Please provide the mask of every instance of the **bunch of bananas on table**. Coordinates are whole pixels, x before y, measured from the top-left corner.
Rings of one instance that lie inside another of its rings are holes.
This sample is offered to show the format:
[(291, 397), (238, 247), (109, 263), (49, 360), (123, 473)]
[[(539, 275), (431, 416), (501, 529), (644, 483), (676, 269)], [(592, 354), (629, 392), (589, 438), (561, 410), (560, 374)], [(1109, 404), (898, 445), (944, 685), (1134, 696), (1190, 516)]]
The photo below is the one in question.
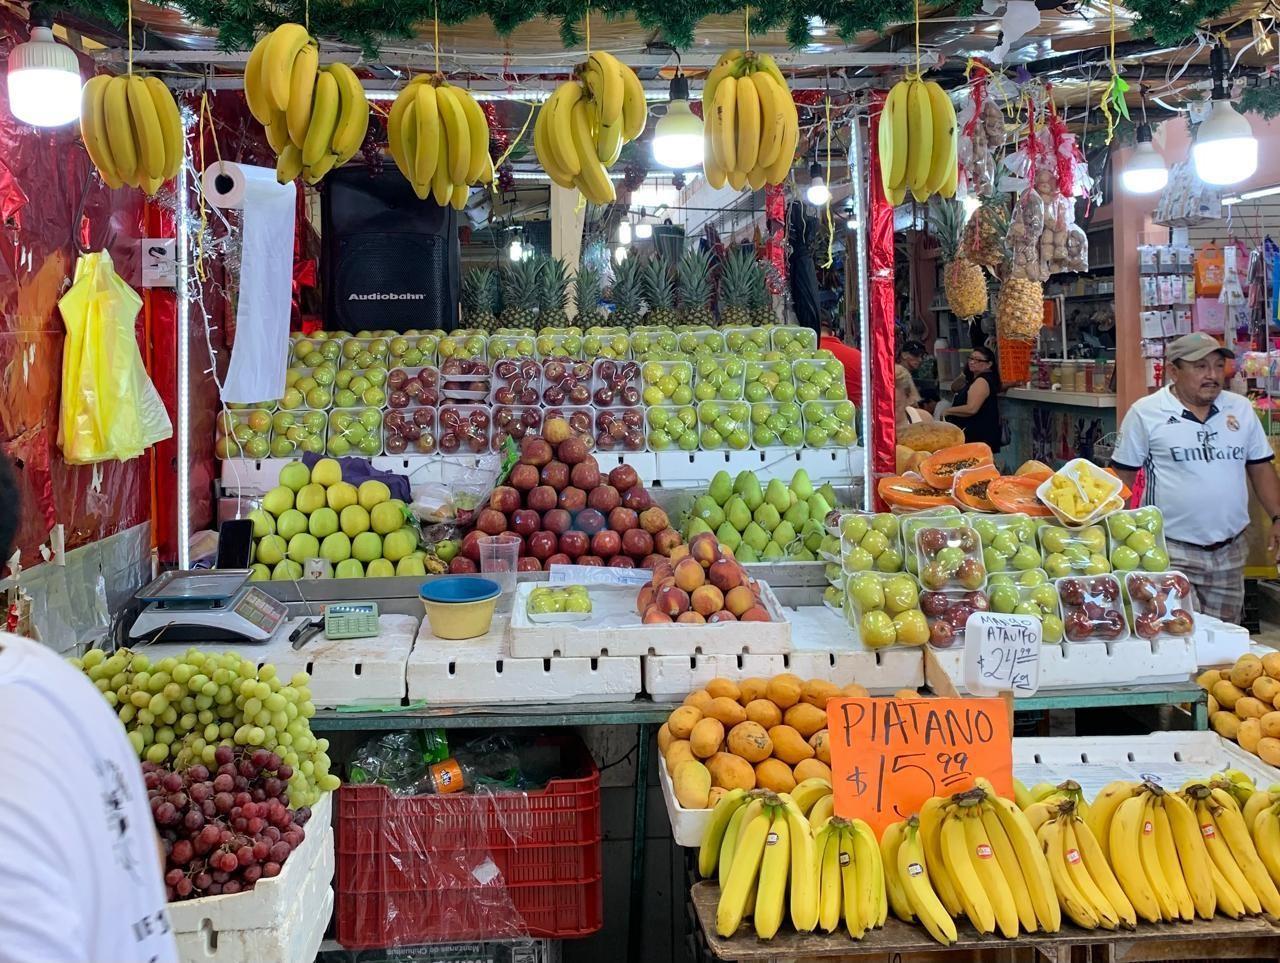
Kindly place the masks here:
[(300, 173), (309, 184), (316, 184), (329, 171), (346, 163), (362, 145), (368, 126), (369, 107), (363, 88), (351, 68), (340, 62), (320, 68), (317, 44), (302, 25), (287, 22), (257, 41), (245, 68), (245, 95), (252, 114), (265, 128), (270, 144), (277, 154), (277, 178), (282, 184), (294, 180)]
[(537, 114), (534, 130), (535, 153), (543, 169), (554, 182), (563, 188), (577, 187), (588, 201), (597, 205), (613, 203), (617, 192), (607, 172), (619, 158), (622, 147), (643, 133), (647, 115), (647, 107), (642, 86), (634, 71), (605, 51), (597, 51), (575, 69), (574, 78), (559, 85)]
[(471, 185), (493, 182), (493, 166), (489, 151), (490, 133), (486, 117), (478, 104), (467, 90), (446, 83), (442, 74), (419, 74), (398, 95), (388, 118), (389, 149), (398, 168), (411, 184), (418, 197), (425, 200), (429, 193), (441, 207), (451, 203), (458, 211), (465, 207)]
[(882, 181), (887, 199), (894, 205), (901, 204), (909, 190), (915, 201), (922, 202), (934, 193), (946, 199), (955, 196), (958, 176), (958, 128), (955, 110), (949, 97), (936, 82), (913, 76), (899, 82), (891, 89), (880, 117), (878, 147)]
[(782, 183), (790, 172), (799, 135), (797, 110), (786, 82), (772, 57), (766, 54), (734, 49), (723, 54), (708, 75), (702, 94), (703, 114), (705, 121), (704, 171), (711, 186), (718, 189), (727, 182), (737, 191), (749, 184), (753, 190)]
[(177, 174), (184, 155), (184, 134), (178, 107), (168, 88), (157, 77), (130, 74), (116, 77), (101, 75), (93, 77), (83, 88), (80, 120), (81, 134), (91, 160), (105, 183), (112, 189), (127, 185), (141, 188), (149, 195), (154, 195), (161, 185)]

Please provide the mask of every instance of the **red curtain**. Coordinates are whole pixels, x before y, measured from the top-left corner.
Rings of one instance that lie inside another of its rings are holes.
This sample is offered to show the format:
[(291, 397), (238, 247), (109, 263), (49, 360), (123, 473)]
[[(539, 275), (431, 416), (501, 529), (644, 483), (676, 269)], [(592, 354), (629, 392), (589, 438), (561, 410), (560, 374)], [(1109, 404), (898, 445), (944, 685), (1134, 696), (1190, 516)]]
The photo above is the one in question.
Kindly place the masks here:
[(868, 253), (870, 282), (869, 303), (871, 437), (873, 478), (867, 479), (867, 484), (873, 484), (878, 477), (894, 474), (896, 438), (894, 400), (895, 335), (894, 330), (894, 263), (893, 208), (886, 199), (881, 181), (878, 154), (878, 128), (886, 93), (881, 91), (873, 94), (870, 122), (868, 159), (869, 186)]

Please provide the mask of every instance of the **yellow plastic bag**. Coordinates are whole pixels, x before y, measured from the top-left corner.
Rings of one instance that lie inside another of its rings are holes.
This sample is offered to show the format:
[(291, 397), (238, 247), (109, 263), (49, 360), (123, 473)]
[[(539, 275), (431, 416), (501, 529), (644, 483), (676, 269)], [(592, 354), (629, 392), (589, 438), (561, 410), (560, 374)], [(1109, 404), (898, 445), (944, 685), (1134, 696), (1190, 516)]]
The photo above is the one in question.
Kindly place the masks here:
[(86, 464), (109, 460), (125, 461), (138, 456), (153, 444), (172, 435), (172, 425), (161, 400), (145, 370), (137, 343), (134, 324), (142, 302), (138, 294), (116, 274), (109, 255), (101, 251), (82, 256), (77, 262), (73, 285), (58, 303), (66, 329), (58, 442), (68, 464)]

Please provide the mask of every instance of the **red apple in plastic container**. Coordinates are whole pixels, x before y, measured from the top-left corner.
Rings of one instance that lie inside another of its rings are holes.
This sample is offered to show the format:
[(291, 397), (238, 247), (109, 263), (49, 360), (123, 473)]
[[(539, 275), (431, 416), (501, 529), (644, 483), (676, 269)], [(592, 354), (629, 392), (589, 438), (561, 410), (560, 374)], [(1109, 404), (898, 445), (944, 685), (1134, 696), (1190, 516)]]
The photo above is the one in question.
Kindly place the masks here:
[(580, 511), (575, 520), (575, 527), (588, 535), (592, 535), (607, 528), (607, 521), (605, 515), (601, 512), (591, 507)]
[(1160, 633), (1162, 626), (1162, 620), (1153, 612), (1146, 612), (1135, 615), (1134, 628), (1137, 635), (1145, 639), (1153, 639)]
[(590, 538), (586, 532), (571, 530), (560, 535), (559, 544), (561, 551), (571, 558), (576, 558), (590, 551)]
[(1190, 635), (1194, 629), (1194, 617), (1188, 609), (1177, 608), (1172, 610), (1169, 617), (1164, 624), (1165, 631), (1171, 634), (1179, 636)]
[(558, 548), (558, 540), (557, 535), (549, 531), (538, 531), (527, 537), (527, 543), (529, 554), (540, 560), (546, 559), (555, 554)]
[(933, 646), (939, 648), (948, 648), (954, 644), (956, 637), (955, 630), (950, 623), (942, 619), (938, 619), (931, 624), (929, 629), (930, 633), (929, 643)]
[(925, 591), (920, 594), (919, 599), (920, 608), (925, 615), (931, 618), (940, 618), (945, 614), (948, 604), (948, 597), (942, 592)]
[(419, 407), (412, 410), (412, 420), (415, 425), (424, 428), (429, 428), (434, 427), (436, 420), (435, 410), (428, 407)]

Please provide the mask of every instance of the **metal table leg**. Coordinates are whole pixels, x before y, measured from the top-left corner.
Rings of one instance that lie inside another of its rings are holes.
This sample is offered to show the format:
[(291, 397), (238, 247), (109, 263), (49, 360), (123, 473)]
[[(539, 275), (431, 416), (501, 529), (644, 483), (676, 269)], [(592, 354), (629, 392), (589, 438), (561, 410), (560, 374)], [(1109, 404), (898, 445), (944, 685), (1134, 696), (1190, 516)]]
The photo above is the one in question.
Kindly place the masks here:
[(1194, 702), (1192, 707), (1193, 713), (1193, 725), (1195, 730), (1206, 730), (1209, 728), (1208, 721), (1207, 699), (1202, 691), (1201, 697)]
[(628, 920), (628, 963), (640, 963), (642, 958), (643, 938), (643, 914), (646, 837), (647, 779), (650, 754), (650, 743), (653, 737), (652, 726), (641, 724), (638, 728), (638, 745), (634, 784), (633, 819), (633, 833), (630, 881), (630, 906)]

